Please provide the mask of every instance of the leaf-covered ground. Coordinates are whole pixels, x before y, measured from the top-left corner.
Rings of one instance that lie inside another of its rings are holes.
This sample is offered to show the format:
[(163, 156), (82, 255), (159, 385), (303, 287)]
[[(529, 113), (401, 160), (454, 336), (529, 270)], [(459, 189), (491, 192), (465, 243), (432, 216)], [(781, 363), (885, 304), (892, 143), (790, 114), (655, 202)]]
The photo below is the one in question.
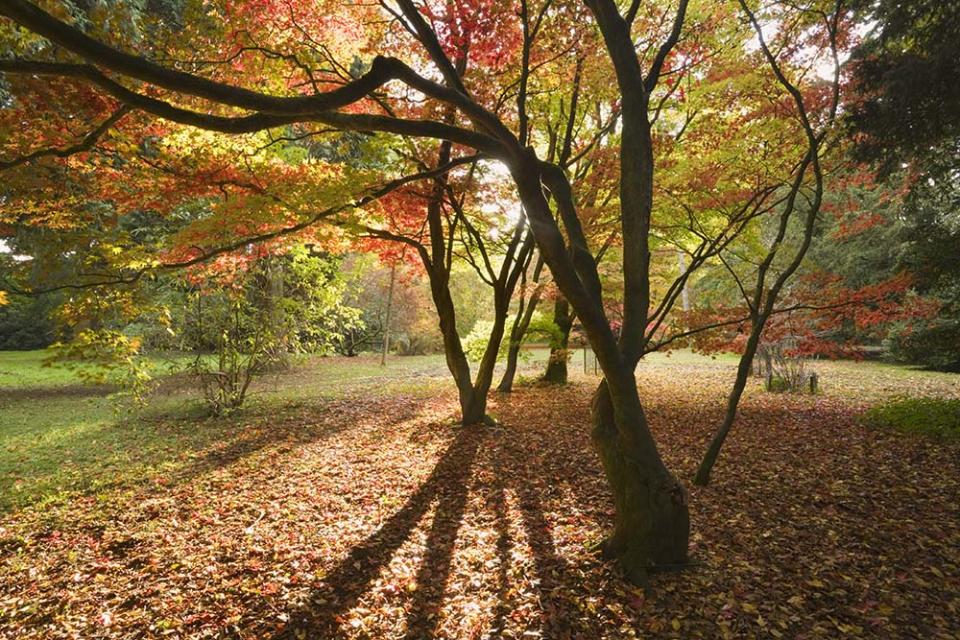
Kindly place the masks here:
[[(13, 510), (0, 518), (0, 638), (238, 637), (243, 638), (820, 638), (825, 637), (958, 638), (960, 631), (960, 444), (869, 429), (857, 418), (868, 402), (897, 394), (957, 395), (956, 380), (873, 366), (831, 365), (821, 372), (826, 392), (815, 397), (750, 393), (709, 488), (691, 488), (692, 566), (684, 572), (656, 576), (648, 593), (633, 588), (590, 550), (611, 523), (610, 500), (588, 437), (587, 407), (593, 380), (581, 378), (567, 389), (526, 387), (497, 400), (493, 410), (502, 426), (467, 429), (452, 426), (455, 404), (441, 378), (425, 378), (419, 390), (402, 388), (242, 414), (227, 435), (153, 477), (61, 501)], [(681, 477), (689, 478), (721, 411), (731, 363), (680, 359), (641, 364), (640, 383), (665, 458)], [(204, 425), (151, 417), (149, 428), (175, 434)]]

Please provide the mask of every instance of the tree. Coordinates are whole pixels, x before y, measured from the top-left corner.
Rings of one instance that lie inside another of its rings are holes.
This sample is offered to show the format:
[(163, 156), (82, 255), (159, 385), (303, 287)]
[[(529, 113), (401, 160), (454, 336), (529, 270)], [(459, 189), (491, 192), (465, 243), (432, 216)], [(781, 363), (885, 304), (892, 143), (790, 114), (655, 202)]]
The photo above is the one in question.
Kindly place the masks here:
[[(483, 229), (503, 228), (502, 219), (483, 214), (477, 195), (476, 173), (481, 170), (473, 164), (460, 179), (447, 173), (435, 178), (432, 188), (424, 195), (412, 189), (396, 190), (386, 201), (384, 219), (379, 223), (363, 224), (363, 232), (374, 238), (400, 243), (412, 248), (427, 276), (443, 342), (446, 361), (458, 390), (463, 424), (468, 425), (491, 421), (486, 412), (487, 400), (509, 312), (509, 304), (518, 281), (526, 269), (533, 246), (533, 239), (528, 230), (526, 217), (521, 213), (515, 221), (507, 224), (503, 242), (485, 236)], [(474, 377), (458, 330), (457, 311), (451, 286), (451, 279), (457, 262), (469, 265), (484, 285), (489, 286), (493, 294), (493, 321)], [(437, 167), (451, 163), (452, 144), (443, 141), (437, 151)]]
[(819, 237), (806, 268), (812, 291), (804, 294), (808, 305), (835, 306), (817, 313), (816, 323), (811, 317), (806, 324), (817, 329), (820, 339), (804, 347), (810, 353), (857, 355), (859, 345), (870, 345), (883, 350), (885, 357), (947, 370), (960, 364), (960, 347), (954, 291), (958, 281), (958, 271), (952, 256), (956, 255), (958, 236), (955, 226), (957, 190), (948, 183), (914, 182), (908, 172), (878, 181), (867, 166), (857, 166), (835, 179), (824, 209), (833, 214), (818, 230)]
[(905, 3), (883, 0), (857, 3), (857, 8), (873, 26), (853, 53), (853, 80), (855, 87), (847, 102), (855, 158), (875, 168), (893, 190), (901, 192), (905, 181), (906, 247), (902, 265), (917, 276), (918, 289), (942, 301), (940, 316), (919, 326), (912, 322), (903, 326), (900, 335), (891, 335), (890, 345), (897, 357), (942, 368), (960, 368), (960, 324), (956, 300), (957, 283), (955, 262), (942, 257), (954, 255), (958, 237), (951, 219), (955, 217), (957, 172), (960, 167), (960, 44), (960, 8), (956, 3), (927, 0)]
[[(875, 163), (883, 174), (895, 172), (906, 162), (922, 164), (944, 152), (955, 157), (956, 141), (960, 135), (960, 7), (957, 3), (934, 0), (917, 0), (907, 3), (891, 0), (859, 1), (854, 3), (863, 16), (863, 22), (873, 24), (853, 53), (853, 81), (856, 89), (850, 92), (847, 108), (850, 112), (849, 121), (856, 145), (855, 154), (859, 160)], [(940, 147), (947, 140), (947, 149)]]
[[(827, 87), (824, 114), (811, 113), (809, 104), (816, 104), (816, 99), (805, 98), (801, 91), (786, 75), (782, 65), (768, 44), (757, 15), (741, 0), (741, 6), (755, 29), (760, 48), (780, 84), (792, 99), (798, 119), (806, 138), (806, 151), (786, 191), (773, 238), (757, 266), (752, 287), (744, 287), (732, 269), (731, 273), (740, 286), (749, 313), (750, 331), (738, 366), (736, 379), (728, 399), (725, 417), (711, 442), (697, 471), (694, 482), (700, 485), (706, 485), (723, 444), (735, 420), (739, 403), (746, 385), (761, 338), (768, 321), (775, 311), (779, 296), (801, 264), (811, 244), (824, 197), (824, 172), (821, 147), (830, 144), (828, 137), (832, 132), (840, 97), (840, 66), (838, 52), (841, 14), (839, 2), (833, 13), (815, 9), (804, 19), (820, 23), (814, 37), (826, 39), (833, 62), (833, 78)], [(804, 205), (797, 201), (805, 197), (806, 210), (802, 215), (800, 239), (796, 247), (786, 253), (783, 249), (795, 212)], [(812, 174), (810, 194), (803, 193), (808, 174)], [(776, 271), (778, 258), (781, 263)]]
[[(368, 41), (374, 49), (386, 50), (385, 42), (405, 41), (412, 66), (396, 57), (377, 56), (364, 74), (305, 84), (299, 96), (243, 88), (235, 83), (256, 81), (258, 74), (238, 75), (235, 68), (219, 66), (208, 76), (161, 64), (147, 57), (129, 53), (89, 35), (24, 0), (2, 0), (0, 13), (69, 54), (67, 62), (51, 57), (50, 47), (33, 50), (16, 46), (17, 58), (0, 61), (0, 71), (32, 78), (59, 78), (70, 85), (92, 87), (127, 107), (191, 127), (237, 134), (309, 121), (342, 131), (373, 131), (405, 137), (439, 139), (440, 161), (416, 178), (433, 180), (435, 193), (443, 193), (436, 178), (451, 169), (453, 147), (466, 148), (503, 164), (512, 178), (538, 250), (561, 293), (575, 311), (605, 376), (593, 399), (593, 434), (616, 504), (615, 529), (602, 548), (609, 557), (618, 559), (632, 580), (643, 581), (649, 569), (686, 563), (690, 519), (686, 491), (664, 464), (646, 418), (634, 375), (636, 364), (651, 343), (650, 324), (660, 325), (687, 278), (655, 308), (651, 308), (651, 220), (654, 198), (654, 144), (652, 120), (677, 89), (662, 81), (685, 70), (684, 58), (673, 55), (686, 25), (689, 1), (683, 0), (665, 16), (658, 8), (635, 1), (623, 10), (611, 0), (587, 0), (584, 7), (592, 20), (584, 20), (583, 7), (544, 1), (536, 10), (524, 3), (518, 15), (479, 3), (470, 19), (445, 32), (431, 14), (408, 0), (382, 6), (394, 20)], [(622, 321), (616, 334), (607, 316), (598, 265), (577, 212), (576, 184), (562, 165), (541, 158), (543, 135), (532, 126), (527, 106), (532, 80), (551, 68), (549, 59), (533, 62), (536, 45), (565, 48), (567, 38), (580, 42), (599, 41), (603, 59), (594, 71), (615, 78), (618, 137), (619, 258), (623, 277)], [(477, 52), (484, 72), (469, 75), (472, 85), (457, 67), (460, 28), (496, 30), (495, 48)], [(732, 11), (699, 9), (694, 31), (733, 33), (730, 43), (742, 49), (746, 38)], [(381, 106), (397, 93), (381, 90), (389, 82), (421, 94), (427, 105), (419, 115), (399, 115)], [(507, 68), (506, 61), (514, 64), (519, 83), (504, 83), (517, 108), (508, 113), (492, 79)], [(770, 20), (786, 22), (792, 9), (777, 4)], [(435, 253), (431, 266), (445, 269), (444, 253)], [(717, 239), (705, 240), (703, 256), (713, 253)], [(431, 251), (440, 252), (442, 242), (431, 242)], [(563, 26), (554, 30), (541, 30), (538, 25)]]
[(360, 325), (360, 310), (344, 304), (345, 282), (339, 276), (339, 259), (316, 253), (301, 245), (294, 245), (279, 251), (261, 254), (257, 259), (228, 274), (206, 267), (192, 269), (170, 284), (180, 297), (168, 329), (178, 338), (179, 349), (196, 354), (189, 371), (200, 381), (211, 414), (220, 415), (235, 410), (244, 404), (250, 385), (258, 376), (289, 366), (291, 357), (300, 354), (323, 354), (331, 352), (344, 331)]

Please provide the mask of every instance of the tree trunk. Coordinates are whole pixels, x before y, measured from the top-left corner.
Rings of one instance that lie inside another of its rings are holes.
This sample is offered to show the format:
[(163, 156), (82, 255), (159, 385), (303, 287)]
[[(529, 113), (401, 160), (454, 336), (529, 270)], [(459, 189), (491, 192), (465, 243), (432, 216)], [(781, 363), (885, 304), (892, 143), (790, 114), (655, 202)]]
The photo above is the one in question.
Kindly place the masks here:
[(457, 332), (455, 311), (448, 287), (438, 279), (431, 281), (436, 309), (438, 313), (440, 330), (443, 337), (446, 362), (457, 386), (462, 415), (462, 424), (468, 425), (493, 422), (486, 414), (486, 406), (500, 344), (505, 331), (506, 317), (506, 309), (504, 304), (495, 301), (496, 308), (492, 330), (483, 356), (477, 370), (475, 382), (471, 380), (470, 365)]
[(521, 345), (519, 341), (514, 343), (512, 340), (508, 350), (505, 370), (497, 389), (501, 393), (511, 393), (518, 366), (518, 362)]
[(499, 294), (495, 300), (495, 316), (484, 354), (478, 367), (475, 382), (473, 386), (473, 401), (470, 414), (471, 421), (464, 420), (464, 424), (474, 424), (480, 422), (493, 425), (494, 420), (486, 414), (486, 404), (494, 373), (495, 368), (506, 327), (507, 313), (507, 305)]
[(445, 283), (432, 283), (433, 287), (434, 300), (439, 319), (439, 325), (443, 339), (446, 363), (456, 383), (462, 412), (463, 424), (474, 424), (482, 421), (485, 414), (486, 396), (478, 397), (471, 380), (470, 366), (456, 329), (456, 319), (453, 303)]
[(558, 342), (552, 346), (546, 370), (542, 378), (544, 382), (556, 384), (566, 384), (568, 380), (568, 357), (567, 350), (569, 342), (569, 335), (573, 322), (573, 317), (566, 299), (560, 297), (555, 301), (554, 310), (554, 324), (558, 327), (560, 334)]
[(687, 492), (662, 463), (651, 440), (647, 442), (643, 435), (649, 436), (645, 416), (636, 393), (612, 394), (605, 379), (594, 393), (592, 405), (593, 430), (592, 439), (600, 455), (616, 508), (614, 533), (603, 543), (602, 551), (606, 558), (618, 560), (630, 581), (636, 584), (645, 584), (649, 571), (680, 568), (688, 562), (689, 524)]
[(699, 486), (705, 486), (709, 483), (711, 471), (717, 459), (724, 442), (734, 423), (739, 403), (751, 372), (753, 362), (758, 346), (761, 332), (755, 324), (748, 339), (744, 352), (739, 361), (735, 382), (728, 398), (726, 411), (723, 423), (715, 434), (707, 450), (695, 476), (694, 483)]
[(460, 402), (462, 418), (462, 423), (464, 426), (481, 424), (491, 422), (486, 412), (487, 394), (472, 387), (468, 390), (461, 390), (459, 398)]
[[(538, 285), (534, 290), (526, 306), (521, 305), (511, 331), (505, 371), (497, 390), (502, 393), (510, 393), (512, 389), (518, 365), (519, 354), (521, 349), (523, 340), (529, 328), (532, 318), (540, 299), (542, 287)], [(537, 265), (534, 277), (536, 281), (539, 277), (539, 272), (543, 264), (541, 260)]]
[[(675, 567), (686, 564), (689, 535), (689, 512), (686, 492), (663, 464), (643, 412), (633, 371), (638, 357), (629, 352), (637, 348), (631, 343), (626, 354), (616, 338), (603, 311), (600, 280), (594, 256), (587, 250), (566, 179), (562, 172), (542, 172), (543, 166), (528, 158), (511, 169), (521, 199), (530, 218), (538, 246), (558, 286), (577, 314), (605, 376), (593, 403), (593, 440), (598, 450), (615, 503), (616, 515), (614, 532), (603, 546), (606, 557), (618, 559), (631, 581), (643, 583), (651, 569)], [(558, 203), (570, 241), (569, 246), (554, 224), (554, 215), (544, 196), (542, 179), (550, 180), (548, 186)], [(634, 314), (629, 317), (643, 327), (647, 324)], [(626, 40), (633, 56), (633, 46), (628, 33)], [(627, 238), (637, 241), (635, 228)]]
[(389, 351), (390, 333), (390, 328), (393, 300), (396, 271), (396, 262), (391, 267), (388, 293), (385, 317), (383, 341), (380, 366), (385, 366), (387, 357)]

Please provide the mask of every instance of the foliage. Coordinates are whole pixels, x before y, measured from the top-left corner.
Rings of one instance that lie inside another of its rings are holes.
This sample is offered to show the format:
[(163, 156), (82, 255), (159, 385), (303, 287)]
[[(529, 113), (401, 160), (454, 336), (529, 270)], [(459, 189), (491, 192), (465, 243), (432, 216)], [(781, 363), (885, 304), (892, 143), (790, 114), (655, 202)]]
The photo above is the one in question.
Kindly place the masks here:
[(960, 399), (924, 398), (904, 398), (873, 407), (865, 413), (864, 419), (870, 426), (893, 429), (907, 433), (918, 433), (945, 437), (960, 438)]
[(960, 5), (939, 0), (915, 0), (906, 3), (895, 0), (858, 0), (865, 21), (874, 23), (853, 55), (854, 90), (850, 92), (850, 120), (857, 137), (857, 155), (862, 159), (876, 162), (884, 173), (896, 172), (905, 161), (924, 167), (942, 153), (956, 158), (956, 140), (960, 133)]
[(837, 183), (828, 210), (832, 215), (818, 229), (820, 241), (814, 246), (808, 270), (829, 273), (830, 277), (808, 277), (808, 286), (813, 285), (808, 296), (820, 306), (843, 305), (836, 310), (816, 311), (808, 315), (816, 319), (821, 336), (842, 349), (842, 345), (882, 344), (889, 355), (898, 360), (940, 368), (960, 367), (960, 314), (954, 293), (960, 282), (960, 269), (952, 258), (960, 248), (960, 226), (957, 222), (957, 188), (951, 180), (912, 182), (900, 174), (880, 183), (859, 170)]
[(50, 347), (47, 363), (51, 366), (61, 366), (74, 372), (80, 379), (93, 384), (102, 384), (113, 383), (117, 384), (141, 402), (151, 380), (148, 363), (140, 356), (140, 341), (135, 337), (128, 336), (119, 331), (110, 329), (85, 329), (77, 332), (69, 343), (56, 343)]
[(187, 370), (200, 383), (206, 403), (211, 415), (218, 416), (231, 413), (244, 403), (249, 387), (255, 376), (261, 375), (285, 362), (282, 340), (283, 334), (275, 330), (269, 315), (246, 303), (242, 296), (228, 296), (223, 300), (212, 302), (208, 301), (201, 315), (207, 331), (215, 334), (212, 357), (200, 352)]
[[(377, 255), (357, 252), (344, 256), (340, 277), (345, 281), (344, 303), (362, 313), (359, 324), (353, 330), (340, 333), (344, 336), (337, 346), (337, 351), (345, 355), (355, 355), (364, 350), (373, 350), (382, 345), (391, 268), (379, 260)], [(428, 286), (419, 270), (399, 262), (391, 313), (391, 349), (401, 355), (422, 355), (436, 353), (443, 349), (433, 309)]]
[(886, 350), (895, 361), (919, 364), (935, 370), (950, 371), (960, 374), (960, 321), (957, 317), (955, 306), (951, 304), (949, 316), (945, 313), (934, 320), (919, 327), (904, 325), (891, 327), (891, 334), (885, 343)]
[(942, 158), (941, 170), (928, 175), (926, 179), (914, 183), (905, 199), (903, 213), (905, 220), (901, 247), (901, 261), (915, 276), (915, 288), (921, 297), (937, 302), (939, 308), (936, 315), (921, 322), (905, 323), (891, 331), (889, 337), (891, 351), (903, 360), (920, 363), (934, 368), (960, 370), (960, 263), (956, 258), (960, 253), (960, 186), (954, 177), (960, 162), (951, 162), (948, 155)]
[[(462, 339), (463, 349), (470, 361), (475, 362), (479, 362), (486, 350), (487, 346), (493, 327), (493, 321), (483, 320), (474, 324), (469, 334)], [(506, 356), (508, 346), (506, 339), (498, 345), (497, 356), (499, 360)]]
[(338, 258), (312, 254), (306, 247), (292, 247), (285, 255), (264, 258), (252, 264), (247, 270), (224, 279), (208, 281), (188, 294), (189, 301), (176, 329), (181, 335), (181, 348), (197, 354), (189, 370), (201, 383), (211, 414), (218, 415), (231, 412), (243, 404), (252, 381), (257, 376), (287, 364), (290, 356), (302, 353), (330, 353), (346, 332), (360, 328), (360, 311), (343, 304), (346, 283), (337, 276)]
[(31, 350), (47, 347), (55, 341), (57, 336), (57, 329), (53, 321), (53, 310), (59, 302), (56, 296), (47, 295), (34, 297), (18, 296), (10, 297), (7, 304), (0, 304), (0, 350)]
[[(521, 342), (521, 346), (533, 342), (545, 342), (551, 347), (557, 345), (562, 338), (560, 330), (552, 320), (539, 312), (535, 312)], [(484, 319), (475, 323), (472, 330), (463, 340), (464, 350), (471, 361), (476, 362), (480, 360), (486, 350), (493, 323)], [(505, 337), (499, 346), (498, 355), (498, 360), (505, 358), (510, 347), (509, 338)], [(516, 316), (512, 316), (507, 319), (507, 326), (512, 326)], [(521, 359), (527, 357), (527, 353), (521, 349), (520, 354)]]
[(960, 314), (956, 294), (960, 277), (957, 266), (958, 228), (957, 172), (960, 167), (960, 48), (960, 7), (957, 3), (926, 0), (907, 3), (883, 0), (857, 3), (867, 19), (875, 23), (854, 54), (853, 79), (856, 90), (850, 93), (850, 120), (855, 136), (855, 156), (873, 164), (891, 183), (890, 188), (906, 192), (902, 214), (891, 225), (901, 230), (889, 253), (916, 276), (919, 292), (941, 304), (940, 314), (925, 322), (903, 323), (893, 326), (885, 344), (895, 358), (937, 368), (960, 370)]

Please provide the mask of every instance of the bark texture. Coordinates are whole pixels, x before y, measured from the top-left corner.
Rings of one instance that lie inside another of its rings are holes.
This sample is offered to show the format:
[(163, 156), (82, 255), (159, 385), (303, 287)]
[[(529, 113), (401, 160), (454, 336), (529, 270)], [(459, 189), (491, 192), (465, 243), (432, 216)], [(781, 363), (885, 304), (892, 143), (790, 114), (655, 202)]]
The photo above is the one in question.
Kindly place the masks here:
[(646, 419), (638, 401), (634, 403), (628, 398), (613, 398), (606, 383), (601, 383), (594, 395), (592, 406), (593, 429), (592, 438), (601, 458), (609, 485), (614, 497), (616, 512), (614, 531), (603, 545), (602, 552), (606, 558), (619, 561), (629, 580), (636, 584), (645, 584), (649, 572), (682, 567), (687, 563), (690, 524), (687, 492), (677, 479), (651, 453), (636, 436), (646, 427)]

